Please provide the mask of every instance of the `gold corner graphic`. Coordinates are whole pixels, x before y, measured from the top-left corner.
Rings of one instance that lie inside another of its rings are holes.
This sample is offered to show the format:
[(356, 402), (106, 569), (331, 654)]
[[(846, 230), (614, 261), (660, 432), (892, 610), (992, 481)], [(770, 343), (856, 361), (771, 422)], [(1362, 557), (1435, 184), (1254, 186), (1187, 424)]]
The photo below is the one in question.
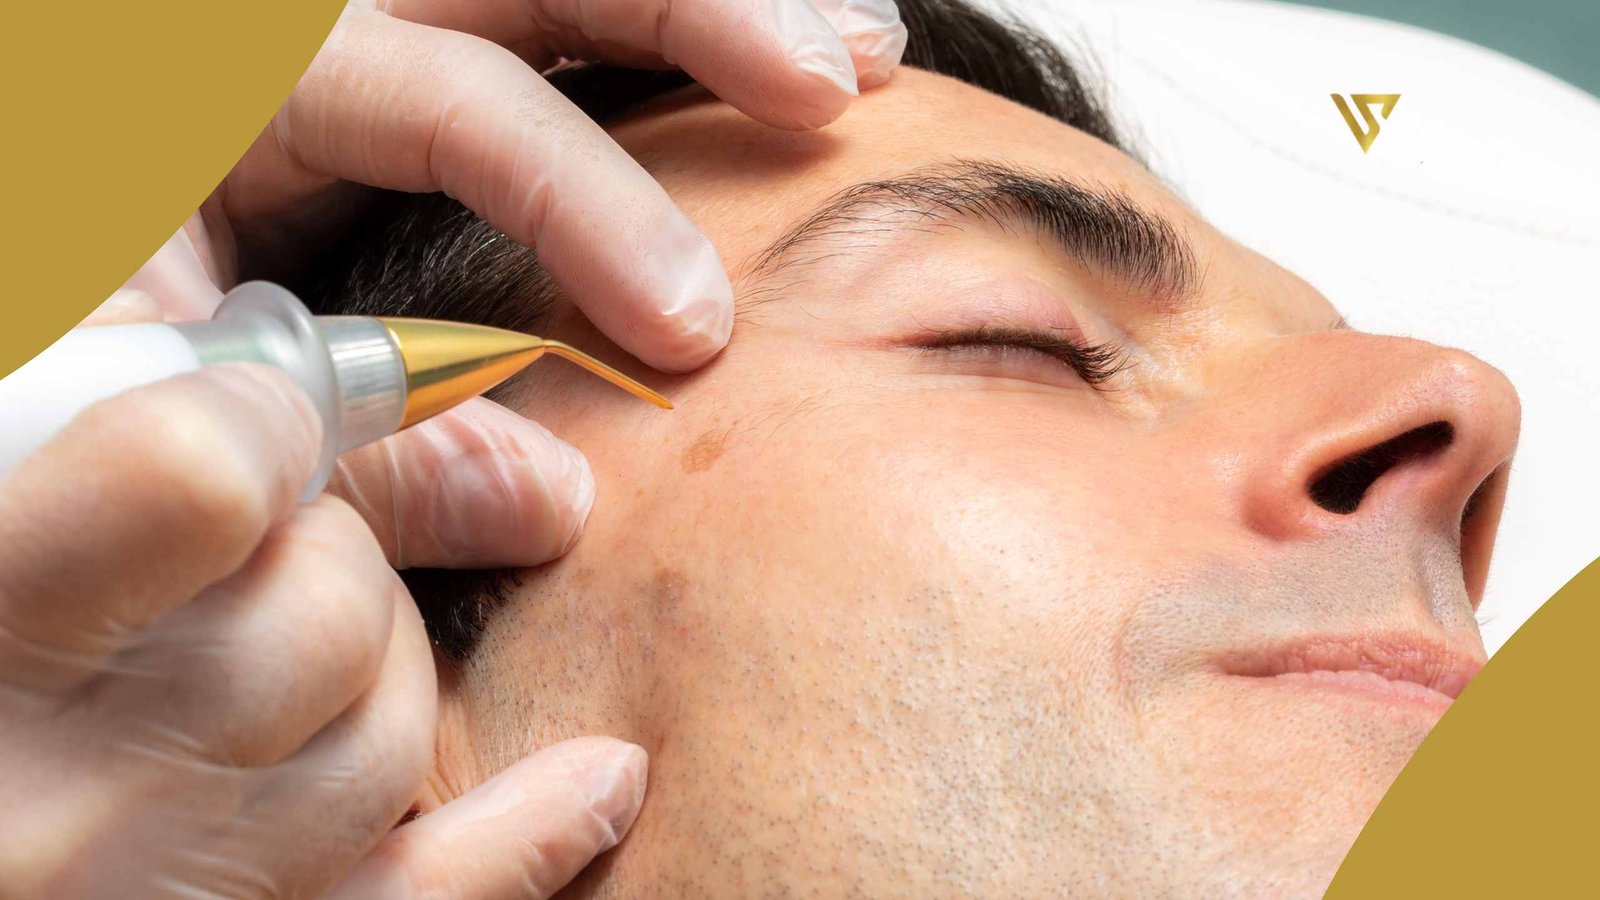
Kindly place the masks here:
[[(1368, 152), (1378, 135), (1380, 128), (1378, 117), (1373, 111), (1374, 106), (1380, 107), (1379, 114), (1385, 121), (1389, 116), (1400, 96), (1399, 94), (1351, 94), (1349, 105), (1341, 94), (1335, 93), (1330, 94), (1339, 111), (1364, 153)], [(1358, 123), (1350, 104), (1356, 107), (1365, 123), (1365, 129)]]
[(160, 3), (94, 3), (92, 15), (70, 2), (7, 4), (7, 33), (17, 35), (0, 59), (0, 78), (8, 85), (7, 140), (0, 144), (0, 166), (13, 175), (6, 188), (7, 293), (0, 301), (0, 377), (32, 357), (98, 306), (183, 224), (246, 150), (280, 106), (332, 28), (344, 0), (276, 0), (270, 3), (235, 3), (212, 0), (164, 0)]
[(1597, 676), (1593, 645), (1600, 632), (1600, 562), (1598, 558), (1555, 594), (1499, 650), (1433, 730), (1391, 787), (1338, 871), (1325, 900), (1430, 897), (1594, 897), (1595, 812), (1600, 806), (1600, 718), (1594, 714)]

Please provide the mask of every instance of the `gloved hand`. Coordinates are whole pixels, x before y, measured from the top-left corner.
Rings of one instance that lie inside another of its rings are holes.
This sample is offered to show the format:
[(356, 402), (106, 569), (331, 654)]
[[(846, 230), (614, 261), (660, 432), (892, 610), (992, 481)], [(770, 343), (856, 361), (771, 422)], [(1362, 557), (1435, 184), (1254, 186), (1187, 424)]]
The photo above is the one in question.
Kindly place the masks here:
[[(532, 566), (565, 552), (577, 538), (595, 493), (583, 457), (540, 427), (481, 399), (342, 459), (329, 493), (310, 505), (293, 505), (315, 458), (317, 417), (280, 372), (223, 366), (148, 386), (97, 405), (0, 480), (0, 779), (8, 826), (0, 851), (0, 884), (23, 895), (307, 895), (333, 887), (344, 896), (547, 896), (623, 835), (641, 804), (646, 764), (642, 749), (603, 737), (572, 740), (528, 757), (461, 799), (384, 835), (418, 794), (435, 736), (436, 675), (417, 613), (389, 566)], [(835, 119), (858, 89), (881, 82), (899, 58), (905, 34), (890, 0), (419, 0), (350, 4), (290, 100), (202, 209), (90, 322), (206, 318), (235, 279), (240, 255), (279, 260), (326, 239), (361, 209), (353, 182), (403, 190), (446, 190), (515, 238), (537, 245), (542, 263), (598, 326), (645, 362), (671, 371), (696, 367), (721, 349), (731, 328), (731, 290), (712, 246), (635, 163), (535, 73), (561, 56), (683, 68), (743, 111), (778, 127), (813, 128)]]
[(0, 479), (0, 822), (0, 892), (17, 897), (271, 896), (408, 897), (548, 896), (627, 830), (642, 801), (646, 761), (641, 748), (606, 738), (578, 738), (534, 754), (452, 804), (389, 832), (420, 791), (434, 749), (437, 699), (434, 665), (418, 613), (359, 515), (332, 496), (296, 506), (320, 444), (320, 420), (299, 388), (285, 374), (266, 366), (218, 366), (137, 389), (92, 407)]
[[(406, 191), (445, 191), (514, 239), (538, 248), (540, 264), (597, 327), (640, 360), (663, 371), (688, 371), (706, 362), (726, 344), (732, 325), (732, 291), (716, 251), (651, 177), (538, 73), (565, 59), (599, 60), (646, 67), (678, 66), (730, 104), (766, 124), (795, 129), (817, 128), (837, 118), (860, 89), (885, 81), (904, 49), (906, 33), (890, 0), (352, 0), (284, 106), (203, 208), (212, 243), (234, 241), (254, 272), (272, 274), (273, 265), (308, 257), (360, 207), (364, 193), (347, 182)], [(232, 253), (226, 247), (216, 257), (226, 277)]]
[[(582, 454), (538, 424), (478, 396), (416, 426), (341, 456), (325, 490), (349, 503), (363, 517), (392, 567), (489, 568), (539, 565), (565, 553), (578, 539), (595, 497), (594, 479)], [(195, 219), (164, 245), (132, 281), (162, 292), (159, 296), (137, 288), (123, 287), (83, 322), (85, 326), (127, 324), (208, 316), (222, 298), (201, 247), (189, 237), (191, 227), (203, 227)]]
[[(838, 117), (856, 92), (887, 81), (905, 46), (906, 34), (893, 0), (371, 0), (351, 3), (284, 107), (207, 203), (94, 318), (106, 322), (162, 316), (172, 320), (208, 318), (235, 277), (239, 253), (274, 258), (314, 245), (360, 208), (348, 180), (395, 189), (448, 191), (509, 235), (538, 246), (540, 262), (600, 329), (648, 364), (671, 371), (694, 368), (722, 349), (732, 325), (731, 289), (714, 249), (638, 165), (536, 73), (561, 58), (679, 66), (729, 103), (763, 122), (786, 128), (816, 128)], [(344, 456), (329, 488), (361, 510), (396, 567), (532, 566), (558, 555), (575, 542), (593, 498), (593, 479), (579, 453), (537, 425), (479, 399), (385, 441)]]

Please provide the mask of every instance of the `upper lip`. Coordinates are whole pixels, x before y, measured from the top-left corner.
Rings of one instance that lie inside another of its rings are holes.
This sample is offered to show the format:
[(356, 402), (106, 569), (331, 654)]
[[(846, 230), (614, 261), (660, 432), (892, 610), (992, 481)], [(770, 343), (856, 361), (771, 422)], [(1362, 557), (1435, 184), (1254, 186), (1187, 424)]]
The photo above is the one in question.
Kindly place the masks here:
[(1374, 636), (1326, 636), (1301, 639), (1262, 649), (1230, 653), (1218, 658), (1222, 669), (1229, 674), (1254, 677), (1268, 677), (1292, 673), (1353, 671), (1373, 673), (1392, 681), (1415, 683), (1454, 699), (1483, 666), (1483, 658), (1454, 650), (1441, 642), (1424, 636), (1405, 634), (1386, 634)]

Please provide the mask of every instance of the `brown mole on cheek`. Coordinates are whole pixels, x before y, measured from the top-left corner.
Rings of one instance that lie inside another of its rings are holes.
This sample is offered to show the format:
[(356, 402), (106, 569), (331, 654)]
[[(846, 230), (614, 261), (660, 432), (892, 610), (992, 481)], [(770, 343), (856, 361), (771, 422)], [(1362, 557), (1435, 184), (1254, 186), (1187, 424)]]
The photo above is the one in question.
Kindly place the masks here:
[(729, 446), (733, 428), (709, 430), (695, 440), (686, 450), (682, 459), (683, 472), (691, 474), (706, 471), (722, 456)]
[(658, 622), (658, 628), (666, 628), (679, 639), (687, 639), (689, 635), (688, 622), (682, 617), (682, 602), (687, 580), (682, 573), (658, 562), (650, 588), (652, 611)]
[(658, 612), (669, 613), (678, 606), (685, 578), (683, 574), (658, 561), (650, 587), (650, 595)]

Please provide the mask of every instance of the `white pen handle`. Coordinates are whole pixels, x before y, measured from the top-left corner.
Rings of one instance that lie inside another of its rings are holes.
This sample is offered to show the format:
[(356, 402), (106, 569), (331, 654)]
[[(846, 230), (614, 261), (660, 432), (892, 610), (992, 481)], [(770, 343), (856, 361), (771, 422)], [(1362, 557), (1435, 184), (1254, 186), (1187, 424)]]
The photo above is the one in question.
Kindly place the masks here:
[(158, 323), (75, 329), (0, 382), (0, 474), (62, 429), (72, 418), (91, 405), (132, 388), (201, 368), (201, 363), (191, 344), (176, 328)]
[(49, 439), (88, 406), (133, 388), (220, 362), (261, 362), (282, 368), (306, 391), (323, 421), (323, 444), (316, 469), (301, 498), (308, 501), (324, 488), (339, 452), (382, 438), (401, 426), (407, 395), (407, 377), (400, 350), (390, 331), (377, 319), (366, 317), (315, 318), (288, 290), (265, 282), (249, 282), (229, 291), (212, 320), (177, 324), (144, 324), (76, 329), (0, 382), (0, 475)]

